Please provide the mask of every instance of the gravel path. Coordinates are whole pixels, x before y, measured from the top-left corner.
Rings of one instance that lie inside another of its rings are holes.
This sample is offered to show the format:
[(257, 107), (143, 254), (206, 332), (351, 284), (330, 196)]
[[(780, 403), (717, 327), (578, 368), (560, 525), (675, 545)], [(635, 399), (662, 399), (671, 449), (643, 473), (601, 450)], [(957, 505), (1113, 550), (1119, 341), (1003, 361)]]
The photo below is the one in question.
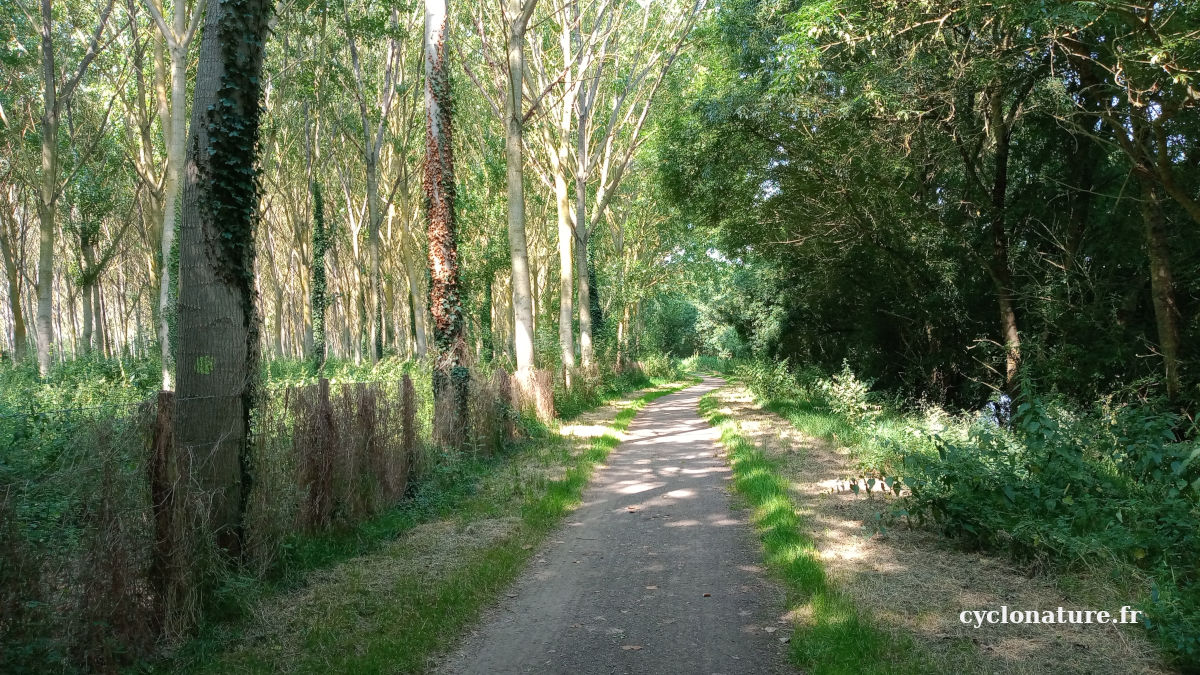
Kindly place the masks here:
[(499, 674), (508, 673), (696, 673), (700, 674), (787, 673), (783, 651), (789, 624), (781, 620), (782, 593), (766, 579), (753, 533), (742, 514), (731, 508), (729, 493), (730, 470), (719, 453), (715, 432), (696, 412), (699, 397), (722, 385), (717, 378), (705, 378), (704, 383), (662, 398), (647, 406), (630, 425), (626, 441), (610, 455), (608, 464), (597, 471), (580, 508), (571, 514), (499, 605), (486, 613), (479, 625), (440, 666), (443, 673)]

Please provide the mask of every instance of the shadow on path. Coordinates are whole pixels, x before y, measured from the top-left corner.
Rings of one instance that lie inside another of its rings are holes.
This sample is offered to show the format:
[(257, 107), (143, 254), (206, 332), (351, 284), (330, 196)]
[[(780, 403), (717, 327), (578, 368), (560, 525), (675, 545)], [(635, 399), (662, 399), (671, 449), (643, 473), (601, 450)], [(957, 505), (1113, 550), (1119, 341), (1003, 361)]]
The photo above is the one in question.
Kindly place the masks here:
[(730, 470), (719, 453), (717, 434), (697, 413), (698, 398), (722, 385), (721, 381), (707, 376), (701, 384), (662, 398), (646, 407), (630, 425), (625, 440), (597, 471), (578, 508), (534, 560), (500, 605), (487, 613), (478, 627), (441, 666), (444, 673), (788, 673), (780, 639), (788, 626), (780, 622), (781, 592), (766, 580), (754, 534), (743, 515), (730, 509)]

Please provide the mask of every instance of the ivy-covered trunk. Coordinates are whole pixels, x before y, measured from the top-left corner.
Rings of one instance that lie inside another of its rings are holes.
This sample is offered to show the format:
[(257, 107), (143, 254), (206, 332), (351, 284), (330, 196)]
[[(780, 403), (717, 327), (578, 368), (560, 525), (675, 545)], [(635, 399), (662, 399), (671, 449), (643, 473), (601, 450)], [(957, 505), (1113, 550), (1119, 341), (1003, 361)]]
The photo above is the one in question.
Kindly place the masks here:
[(314, 181), (312, 185), (313, 215), (314, 223), (312, 235), (313, 254), (311, 294), (312, 338), (312, 360), (314, 373), (321, 374), (326, 357), (326, 324), (327, 286), (325, 260), (329, 239), (326, 231), (324, 219), (323, 197), (320, 184)]
[(439, 441), (451, 443), (460, 437), (465, 422), (469, 375), (464, 363), (466, 348), (463, 332), (463, 307), (460, 295), (455, 213), (455, 179), (452, 147), (451, 92), (447, 58), (447, 0), (425, 0), (425, 58), (426, 152), (423, 181), (429, 245), (430, 305), (436, 351), (433, 378), (437, 421), (434, 428), (442, 433)]
[(179, 246), (178, 353), (175, 440), (192, 484), (205, 492), (209, 523), (219, 546), (235, 557), (241, 552), (242, 522), (251, 479), (248, 451), (251, 413), (256, 386), (259, 345), (254, 282), (254, 230), (258, 215), (259, 187), (257, 168), (262, 62), (272, 4), (267, 0), (221, 0), (208, 7), (199, 57), (184, 179)]

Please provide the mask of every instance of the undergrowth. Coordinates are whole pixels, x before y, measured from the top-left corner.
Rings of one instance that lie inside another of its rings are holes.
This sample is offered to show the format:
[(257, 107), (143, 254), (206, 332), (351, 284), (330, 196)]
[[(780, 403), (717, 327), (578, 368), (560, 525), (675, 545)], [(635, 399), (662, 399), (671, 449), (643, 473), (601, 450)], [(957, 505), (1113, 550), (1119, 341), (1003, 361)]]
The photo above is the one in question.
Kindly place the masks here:
[(795, 372), (785, 363), (743, 363), (736, 372), (765, 407), (786, 417), (796, 428), (850, 449), (860, 475), (852, 477), (907, 494), (886, 517), (907, 519), (935, 527), (963, 547), (1000, 552), (1036, 571), (1051, 566), (1091, 568), (1103, 564), (1114, 578), (1148, 578), (1148, 597), (1131, 598), (1145, 614), (1144, 623), (1179, 668), (1200, 672), (1200, 478), (1200, 452), (1195, 427), (1158, 403), (1109, 396), (1088, 407), (1039, 393), (1028, 384), (1014, 401), (1002, 398), (980, 411), (949, 412), (937, 406), (889, 401), (846, 367), (831, 378), (810, 370)]

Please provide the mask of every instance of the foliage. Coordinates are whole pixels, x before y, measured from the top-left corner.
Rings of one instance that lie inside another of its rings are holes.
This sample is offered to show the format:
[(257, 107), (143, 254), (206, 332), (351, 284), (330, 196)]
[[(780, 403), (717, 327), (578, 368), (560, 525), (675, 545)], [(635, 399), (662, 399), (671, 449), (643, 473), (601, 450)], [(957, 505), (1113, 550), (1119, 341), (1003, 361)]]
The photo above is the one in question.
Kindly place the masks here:
[(665, 354), (658, 353), (654, 353), (643, 357), (639, 363), (640, 368), (650, 377), (668, 380), (677, 378), (682, 374), (677, 360)]
[(584, 411), (597, 407), (613, 397), (629, 391), (678, 378), (663, 377), (651, 375), (643, 370), (635, 368), (616, 372), (601, 370), (596, 378), (577, 377), (574, 386), (568, 389), (556, 380), (554, 396), (555, 411), (562, 420), (571, 420)]
[(1137, 567), (1155, 579), (1157, 588), (1144, 606), (1150, 616), (1147, 624), (1189, 668), (1200, 664), (1200, 643), (1196, 642), (1200, 576), (1200, 534), (1195, 525), (1200, 512), (1200, 448), (1194, 440), (1179, 442), (1172, 431), (1178, 421), (1172, 414), (1137, 406), (1083, 412), (1025, 393), (1015, 409), (1011, 429), (1000, 428), (982, 417), (954, 433), (933, 435), (935, 454), (913, 453), (904, 456), (904, 485), (911, 490), (907, 512), (938, 524), (944, 532), (968, 545), (1001, 550), (1022, 559), (1047, 558), (1067, 563), (1109, 558)]
[(842, 372), (825, 379), (809, 371), (797, 378), (779, 364), (757, 363), (740, 364), (737, 374), (767, 406), (786, 415), (798, 428), (849, 446), (867, 481), (872, 478), (884, 487), (907, 491), (904, 501), (891, 515), (931, 524), (963, 546), (1001, 552), (1033, 566), (1110, 564), (1120, 573), (1150, 576), (1155, 587), (1142, 604), (1151, 629), (1183, 667), (1196, 667), (1197, 618), (1200, 613), (1200, 533), (1195, 524), (1200, 516), (1200, 446), (1193, 437), (1178, 439), (1179, 416), (1152, 404), (1138, 404), (1107, 397), (1088, 408), (1026, 388), (1016, 402), (1009, 427), (999, 426), (989, 408), (976, 413), (953, 414), (933, 405), (903, 407), (880, 401), (845, 363)]
[[(899, 3), (857, 0), (811, 3), (742, 0), (721, 5), (696, 37), (700, 48), (678, 114), (662, 121), (662, 141), (655, 147), (662, 190), (711, 245), (717, 282), (691, 297), (720, 329), (732, 329), (749, 356), (810, 363), (832, 372), (847, 358), (886, 390), (973, 409), (991, 398), (1004, 352), (997, 315), (993, 225), (1002, 216), (1025, 371), (1042, 386), (1086, 404), (1095, 394), (1139, 382), (1158, 392), (1164, 387), (1161, 358), (1138, 358), (1140, 345), (1163, 344), (1151, 295), (1146, 228), (1138, 202), (1129, 197), (1134, 166), (1120, 136), (1148, 106), (1129, 101), (1139, 95), (1164, 101), (1172, 115), (1140, 139), (1173, 138), (1179, 152), (1165, 170), (1194, 197), (1197, 182), (1183, 168), (1194, 154), (1197, 125), (1195, 100), (1172, 107), (1182, 93), (1174, 59), (1196, 64), (1191, 46), (1138, 60), (1152, 34), (1175, 45), (1195, 31), (1195, 12), (1180, 2), (1142, 22), (1128, 18), (1145, 10), (1122, 3), (1069, 4)], [(1196, 316), (1194, 289), (1200, 274), (1186, 199), (1161, 201), (1180, 317)], [(992, 103), (1011, 113), (1007, 181), (996, 190), (996, 125), (989, 123)], [(1180, 324), (1183, 364), (1194, 360), (1196, 321)], [(1124, 90), (1118, 63), (1127, 63), (1145, 80)]]
[(738, 364), (734, 370), (735, 377), (744, 382), (756, 396), (765, 401), (769, 401), (795, 398), (800, 392), (800, 384), (789, 368), (787, 360), (775, 362), (764, 360), (754, 360)]
[(329, 301), (326, 277), (326, 257), (332, 238), (326, 228), (324, 202), (320, 182), (315, 180), (312, 184), (313, 222), (312, 240), (313, 256), (312, 275), (310, 295), (312, 318), (313, 343), (311, 356), (314, 373), (322, 374), (327, 357), (326, 332), (327, 327), (326, 316)]
[(881, 413), (881, 408), (870, 400), (871, 383), (859, 379), (851, 369), (848, 361), (843, 361), (842, 371), (826, 379), (817, 380), (818, 389), (825, 397), (833, 412), (858, 425), (869, 425)]

